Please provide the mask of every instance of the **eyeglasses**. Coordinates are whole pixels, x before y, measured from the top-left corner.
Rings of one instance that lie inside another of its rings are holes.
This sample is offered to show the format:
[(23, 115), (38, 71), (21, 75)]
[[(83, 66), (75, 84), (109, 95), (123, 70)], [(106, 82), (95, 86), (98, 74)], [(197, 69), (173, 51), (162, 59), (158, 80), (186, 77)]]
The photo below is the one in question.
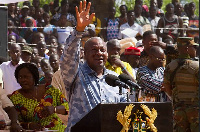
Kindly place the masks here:
[(159, 61), (165, 61), (166, 59), (167, 58), (162, 58), (164, 59), (156, 57), (153, 55), (154, 58)]
[(158, 58), (154, 56), (156, 60), (161, 61), (165, 61), (167, 59), (163, 58), (165, 59)]

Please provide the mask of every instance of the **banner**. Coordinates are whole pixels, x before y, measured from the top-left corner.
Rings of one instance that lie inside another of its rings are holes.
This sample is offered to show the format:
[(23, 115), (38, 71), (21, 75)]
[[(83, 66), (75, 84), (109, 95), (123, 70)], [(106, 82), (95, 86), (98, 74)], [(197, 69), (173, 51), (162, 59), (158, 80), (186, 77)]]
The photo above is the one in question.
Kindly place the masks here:
[(28, 0), (0, 0), (0, 4), (6, 4), (19, 2), (26, 1), (30, 1)]

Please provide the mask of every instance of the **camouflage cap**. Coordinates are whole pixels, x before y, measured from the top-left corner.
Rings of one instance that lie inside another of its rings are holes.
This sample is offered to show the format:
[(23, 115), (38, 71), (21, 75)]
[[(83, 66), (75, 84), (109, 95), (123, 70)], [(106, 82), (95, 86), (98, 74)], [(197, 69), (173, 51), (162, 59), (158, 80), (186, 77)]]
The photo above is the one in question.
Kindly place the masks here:
[(24, 52), (26, 52), (32, 54), (33, 51), (31, 47), (26, 45), (23, 46), (21, 51)]
[(194, 38), (192, 37), (178, 37), (177, 42), (178, 47), (179, 46), (192, 45), (200, 45), (194, 42)]

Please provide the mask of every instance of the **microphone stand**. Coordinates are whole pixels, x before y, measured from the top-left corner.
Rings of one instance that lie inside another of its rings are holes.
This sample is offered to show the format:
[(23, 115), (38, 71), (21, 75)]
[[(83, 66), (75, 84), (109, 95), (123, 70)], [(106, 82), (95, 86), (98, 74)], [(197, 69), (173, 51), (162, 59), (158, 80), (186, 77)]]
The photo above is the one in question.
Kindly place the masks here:
[(129, 102), (129, 92), (127, 92), (127, 102)]
[[(122, 88), (123, 87), (119, 86), (119, 95), (122, 95)], [(129, 92), (126, 93), (127, 97), (127, 102), (129, 102)]]
[(119, 86), (119, 95), (122, 95), (122, 88), (123, 87)]

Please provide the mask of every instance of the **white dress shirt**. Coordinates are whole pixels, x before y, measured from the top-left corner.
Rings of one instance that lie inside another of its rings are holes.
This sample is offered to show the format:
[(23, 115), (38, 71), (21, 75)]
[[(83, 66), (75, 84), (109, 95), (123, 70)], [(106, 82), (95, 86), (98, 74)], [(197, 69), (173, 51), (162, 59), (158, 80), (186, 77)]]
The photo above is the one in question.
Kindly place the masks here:
[(19, 63), (15, 66), (12, 65), (11, 61), (3, 62), (0, 66), (1, 71), (2, 69), (3, 74), (2, 79), (3, 77), (3, 88), (5, 89), (6, 93), (7, 94), (11, 94), (16, 90), (20, 89), (21, 87), (17, 82), (17, 81), (14, 75), (16, 67), (21, 64), (24, 63), (24, 62), (20, 59)]
[(143, 29), (139, 24), (135, 23), (131, 26), (127, 23), (129, 22), (126, 23), (120, 26), (120, 31), (119, 32), (118, 39), (130, 38), (128, 37), (131, 37), (123, 33), (122, 32), (122, 31), (128, 28), (133, 29), (131, 30), (137, 31), (142, 37), (143, 33)]

